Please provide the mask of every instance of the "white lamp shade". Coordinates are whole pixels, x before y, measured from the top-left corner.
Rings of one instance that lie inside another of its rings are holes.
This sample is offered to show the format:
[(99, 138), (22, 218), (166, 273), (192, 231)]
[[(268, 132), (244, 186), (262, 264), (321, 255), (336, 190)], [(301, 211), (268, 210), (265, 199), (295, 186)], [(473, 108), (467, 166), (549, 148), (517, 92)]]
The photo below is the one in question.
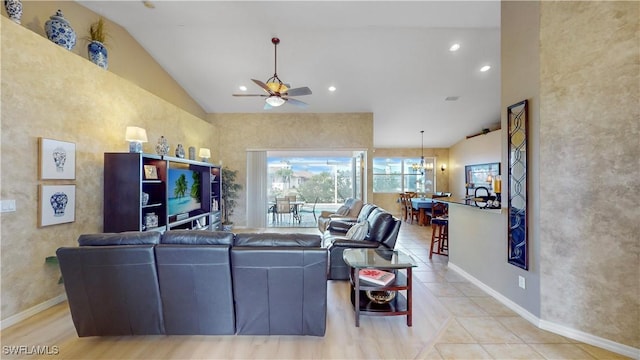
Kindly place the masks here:
[(206, 148), (200, 148), (199, 152), (199, 156), (202, 158), (206, 158), (207, 159), (211, 157), (210, 149)]
[(148, 140), (146, 132), (146, 130), (139, 127), (129, 126), (126, 129), (125, 141), (136, 142), (147, 142)]

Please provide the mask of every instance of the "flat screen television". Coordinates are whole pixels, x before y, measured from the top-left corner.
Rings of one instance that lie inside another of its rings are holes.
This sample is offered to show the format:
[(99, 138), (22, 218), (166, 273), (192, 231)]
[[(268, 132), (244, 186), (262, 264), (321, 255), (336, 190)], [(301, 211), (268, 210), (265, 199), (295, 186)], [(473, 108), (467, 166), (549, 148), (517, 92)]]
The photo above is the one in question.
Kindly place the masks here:
[(188, 214), (193, 211), (202, 209), (201, 188), (201, 172), (187, 169), (168, 168), (168, 216), (171, 217), (183, 214)]

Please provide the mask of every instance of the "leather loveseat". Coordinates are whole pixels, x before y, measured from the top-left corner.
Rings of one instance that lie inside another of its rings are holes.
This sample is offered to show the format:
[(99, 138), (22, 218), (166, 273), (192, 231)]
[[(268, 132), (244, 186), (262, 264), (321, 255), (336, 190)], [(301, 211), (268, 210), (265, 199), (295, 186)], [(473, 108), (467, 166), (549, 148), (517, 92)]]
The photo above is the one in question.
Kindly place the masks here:
[(351, 220), (351, 221), (355, 220), (360, 212), (363, 205), (362, 200), (354, 198), (348, 198), (343, 205), (338, 208), (335, 212), (323, 211), (318, 218), (317, 222), (319, 230), (323, 233), (327, 230), (328, 225), (335, 219)]
[[(346, 248), (356, 248), (394, 249), (401, 224), (401, 221), (385, 210), (373, 204), (364, 204), (361, 210), (361, 215), (355, 221), (340, 219), (333, 219), (328, 225), (328, 230), (323, 235), (323, 246), (329, 250), (330, 264), (329, 279), (338, 280), (344, 280), (349, 279), (349, 268), (343, 260), (343, 253)], [(346, 234), (349, 228), (358, 222), (367, 221), (368, 225), (368, 231), (363, 240), (357, 240), (348, 238)]]
[(306, 335), (323, 336), (326, 328), (326, 301), (328, 258), (326, 249), (322, 248), (320, 236), (305, 234), (241, 234), (188, 230), (172, 230), (161, 234), (157, 232), (130, 232), (81, 235), (78, 240), (80, 247), (61, 247), (57, 252), (72, 317), (78, 336), (181, 334), (195, 335), (234, 334), (269, 335)]

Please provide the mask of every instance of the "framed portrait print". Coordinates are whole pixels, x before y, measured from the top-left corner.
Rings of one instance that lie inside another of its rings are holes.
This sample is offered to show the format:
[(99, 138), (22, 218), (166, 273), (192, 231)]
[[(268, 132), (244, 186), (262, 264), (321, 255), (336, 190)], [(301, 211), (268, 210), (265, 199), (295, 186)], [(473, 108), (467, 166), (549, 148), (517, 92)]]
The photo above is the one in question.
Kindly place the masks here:
[(75, 180), (76, 154), (76, 146), (74, 143), (44, 138), (39, 138), (39, 174), (41, 180), (59, 179), (70, 180)]
[(39, 192), (39, 227), (66, 223), (75, 222), (75, 185), (40, 185)]
[(153, 165), (144, 165), (144, 179), (149, 180), (157, 180), (158, 178), (157, 167)]

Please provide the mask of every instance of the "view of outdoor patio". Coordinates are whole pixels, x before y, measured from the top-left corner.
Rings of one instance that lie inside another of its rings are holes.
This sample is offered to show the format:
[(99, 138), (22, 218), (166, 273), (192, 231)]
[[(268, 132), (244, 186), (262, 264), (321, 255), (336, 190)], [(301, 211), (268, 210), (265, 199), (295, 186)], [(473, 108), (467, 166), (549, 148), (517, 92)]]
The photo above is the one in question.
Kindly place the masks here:
[[(306, 227), (312, 227), (316, 226), (315, 218), (323, 211), (335, 211), (348, 198), (354, 196), (354, 159), (349, 157), (275, 157), (268, 156), (268, 187), (267, 192), (270, 206), (270, 210), (267, 214), (269, 226)], [(285, 198), (286, 196), (291, 200), (292, 212), (283, 217), (274, 213), (277, 198)]]

